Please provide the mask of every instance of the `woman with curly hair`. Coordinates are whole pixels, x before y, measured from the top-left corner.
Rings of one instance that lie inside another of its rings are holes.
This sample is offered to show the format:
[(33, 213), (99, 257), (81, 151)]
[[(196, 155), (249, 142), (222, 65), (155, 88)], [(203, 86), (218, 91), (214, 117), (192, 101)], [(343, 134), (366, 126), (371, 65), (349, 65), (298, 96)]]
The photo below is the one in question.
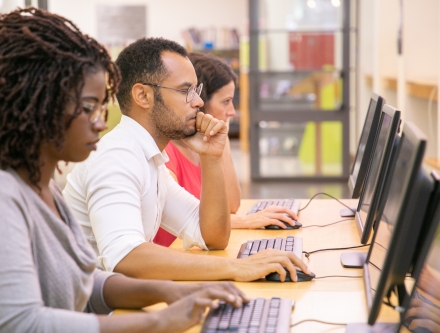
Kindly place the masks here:
[[(72, 216), (51, 176), (60, 161), (82, 162), (96, 147), (99, 132), (105, 129), (106, 103), (114, 98), (120, 79), (118, 70), (105, 49), (93, 39), (81, 33), (73, 23), (62, 17), (33, 8), (15, 10), (0, 17), (0, 227), (3, 236), (0, 245), (0, 332), (180, 332), (197, 323), (206, 307), (216, 307), (215, 299), (221, 299), (238, 306), (247, 298), (231, 284), (200, 284), (186, 285), (163, 281), (149, 281), (133, 279), (120, 275), (100, 271), (95, 268), (96, 256), (83, 235), (80, 226)], [(140, 308), (158, 302), (172, 304), (164, 310), (153, 313), (137, 313), (120, 316), (103, 316), (115, 308)]]

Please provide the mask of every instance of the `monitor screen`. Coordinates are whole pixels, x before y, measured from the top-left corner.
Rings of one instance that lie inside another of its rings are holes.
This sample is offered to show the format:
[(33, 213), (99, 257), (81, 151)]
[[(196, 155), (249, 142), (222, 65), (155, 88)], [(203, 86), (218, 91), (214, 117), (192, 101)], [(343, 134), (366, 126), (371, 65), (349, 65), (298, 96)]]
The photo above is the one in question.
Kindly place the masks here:
[(371, 98), (359, 143), (355, 158), (350, 175), (348, 183), (352, 198), (359, 198), (364, 182), (365, 176), (367, 172), (371, 157), (371, 151), (373, 147), (377, 132), (381, 111), (385, 102), (383, 98), (373, 93)]
[(420, 274), (418, 274), (415, 286), (413, 289), (411, 297), (406, 300), (405, 309), (400, 326), (399, 332), (433, 332), (440, 332), (440, 222), (440, 207), (436, 201), (437, 208), (429, 228), (429, 232), (422, 247), (421, 266)]
[[(377, 317), (384, 297), (403, 285), (406, 274), (409, 270), (426, 210), (429, 199), (434, 187), (434, 181), (421, 167), (426, 144), (426, 138), (413, 124), (406, 123), (399, 145), (395, 165), (391, 165), (392, 170), (389, 174), (391, 181), (387, 192), (385, 205), (380, 213), (374, 236), (364, 268), (364, 277), (367, 301), (369, 309), (368, 324), (373, 325)], [(404, 295), (397, 295), (399, 299)]]
[(377, 217), (377, 211), (379, 206), (380, 198), (385, 180), (388, 167), (392, 158), (392, 152), (396, 138), (400, 119), (400, 112), (388, 105), (384, 105), (378, 129), (378, 135), (374, 146), (372, 150), (372, 157), (369, 169), (365, 181), (364, 187), (355, 216), (355, 222), (361, 238), (361, 243), (366, 244), (370, 236), (373, 225)]

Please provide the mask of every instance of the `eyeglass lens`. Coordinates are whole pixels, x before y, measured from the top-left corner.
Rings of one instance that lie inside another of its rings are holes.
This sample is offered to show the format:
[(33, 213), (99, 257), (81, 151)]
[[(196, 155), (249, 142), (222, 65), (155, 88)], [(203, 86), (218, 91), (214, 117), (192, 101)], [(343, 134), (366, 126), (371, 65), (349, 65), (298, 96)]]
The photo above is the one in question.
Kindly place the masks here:
[(195, 95), (196, 92), (199, 97), (203, 88), (203, 84), (202, 82), (199, 86), (193, 85), (192, 84), (188, 90), (187, 96), (186, 100), (188, 103), (192, 101)]
[(93, 123), (94, 123), (100, 118), (105, 119), (106, 112), (107, 110), (107, 106), (106, 104), (102, 105), (98, 104), (83, 102), (83, 107), (89, 115), (89, 121)]

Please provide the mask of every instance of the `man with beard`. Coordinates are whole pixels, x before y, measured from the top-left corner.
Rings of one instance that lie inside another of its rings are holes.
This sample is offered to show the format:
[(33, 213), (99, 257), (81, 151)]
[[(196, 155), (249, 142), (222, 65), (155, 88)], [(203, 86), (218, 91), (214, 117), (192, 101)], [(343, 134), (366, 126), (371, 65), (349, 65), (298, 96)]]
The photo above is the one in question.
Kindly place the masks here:
[[(129, 276), (154, 279), (193, 280), (224, 280), (251, 281), (275, 271), (285, 277), (285, 266), (295, 281), (296, 275), (295, 264), (308, 274), (308, 269), (302, 261), (291, 253), (273, 250), (263, 252), (245, 259), (229, 259), (188, 254), (159, 246), (151, 242), (160, 226), (183, 240), (183, 246), (187, 249), (194, 246), (204, 249), (224, 249), (228, 243), (230, 232), (230, 217), (221, 158), (227, 134), (226, 123), (198, 110), (204, 105), (199, 96), (203, 84), (197, 85), (197, 76), (184, 48), (174, 42), (160, 38), (149, 38), (136, 41), (121, 52), (116, 62), (120, 69), (122, 78), (117, 98), (123, 115), (120, 124), (100, 141), (97, 151), (84, 162), (77, 165), (68, 177), (64, 195), (98, 256), (98, 262), (104, 270), (119, 272)], [(182, 139), (192, 149), (200, 155), (202, 175), (202, 188), (200, 201), (187, 192), (174, 181), (164, 164), (168, 158), (164, 151), (168, 141)]]

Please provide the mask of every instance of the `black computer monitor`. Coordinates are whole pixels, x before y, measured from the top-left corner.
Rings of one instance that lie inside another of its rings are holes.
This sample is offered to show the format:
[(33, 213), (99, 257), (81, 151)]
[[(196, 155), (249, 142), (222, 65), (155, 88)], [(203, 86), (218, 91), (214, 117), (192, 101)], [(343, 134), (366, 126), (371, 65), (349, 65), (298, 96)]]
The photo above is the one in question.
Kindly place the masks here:
[[(436, 171), (432, 171), (431, 176), (434, 181), (434, 190), (431, 196), (425, 215), (425, 219), (422, 225), (419, 237), (413, 257), (411, 263), (410, 272), (411, 276), (417, 279), (419, 275), (425, 260), (428, 250), (426, 243), (430, 244), (435, 233), (438, 222), (437, 219), (440, 219), (440, 211), (440, 175)], [(439, 287), (440, 290), (440, 284)]]
[(386, 189), (386, 203), (380, 213), (373, 239), (364, 268), (364, 277), (366, 296), (369, 311), (368, 318), (368, 324), (373, 325), (378, 315), (384, 297), (394, 291), (397, 295), (400, 306), (403, 301), (404, 292), (401, 292), (405, 277), (410, 268), (423, 221), (430, 196), (434, 188), (434, 182), (430, 175), (423, 170), (422, 163), (426, 145), (426, 138), (416, 126), (406, 122), (398, 148), (396, 162), (391, 164), (391, 168), (389, 189)]
[(378, 135), (372, 152), (372, 156), (370, 166), (366, 178), (363, 192), (359, 201), (355, 216), (355, 221), (361, 240), (361, 244), (367, 244), (377, 216), (380, 201), (384, 188), (385, 180), (391, 178), (386, 175), (392, 160), (395, 157), (399, 138), (397, 134), (399, 128), (401, 112), (386, 104), (383, 108), (378, 129)]
[[(414, 284), (410, 281), (404, 286), (408, 287), (408, 296), (405, 290), (404, 295), (403, 306), (396, 307), (401, 313), (401, 319), (399, 323), (375, 323), (374, 328), (363, 323), (351, 323), (347, 325), (346, 333), (370, 333), (374, 332), (391, 333), (418, 333), (439, 332), (440, 326), (440, 216), (440, 177), (434, 170), (431, 174), (434, 184), (434, 189), (430, 197), (429, 201), (422, 224), (420, 233), (412, 261), (410, 272), (415, 281)], [(397, 304), (390, 304), (393, 306), (399, 305)]]
[(424, 222), (431, 222), (423, 225), (427, 227), (426, 234), (419, 237), (419, 240), (424, 241), (420, 245), (419, 251), (414, 269), (414, 277), (416, 281), (410, 297), (405, 300), (404, 305), (405, 310), (401, 318), (400, 327), (394, 332), (422, 332), (424, 333), (440, 331), (440, 210), (438, 190), (438, 175), (436, 175), (437, 184), (436, 197), (430, 201), (429, 207), (432, 208), (431, 218)]
[(374, 93), (373, 93), (371, 97), (367, 113), (355, 158), (351, 170), (348, 182), (349, 189), (351, 194), (351, 198), (359, 198), (361, 193), (371, 158), (371, 153), (375, 140), (380, 119), (382, 108), (386, 101), (380, 96)]

